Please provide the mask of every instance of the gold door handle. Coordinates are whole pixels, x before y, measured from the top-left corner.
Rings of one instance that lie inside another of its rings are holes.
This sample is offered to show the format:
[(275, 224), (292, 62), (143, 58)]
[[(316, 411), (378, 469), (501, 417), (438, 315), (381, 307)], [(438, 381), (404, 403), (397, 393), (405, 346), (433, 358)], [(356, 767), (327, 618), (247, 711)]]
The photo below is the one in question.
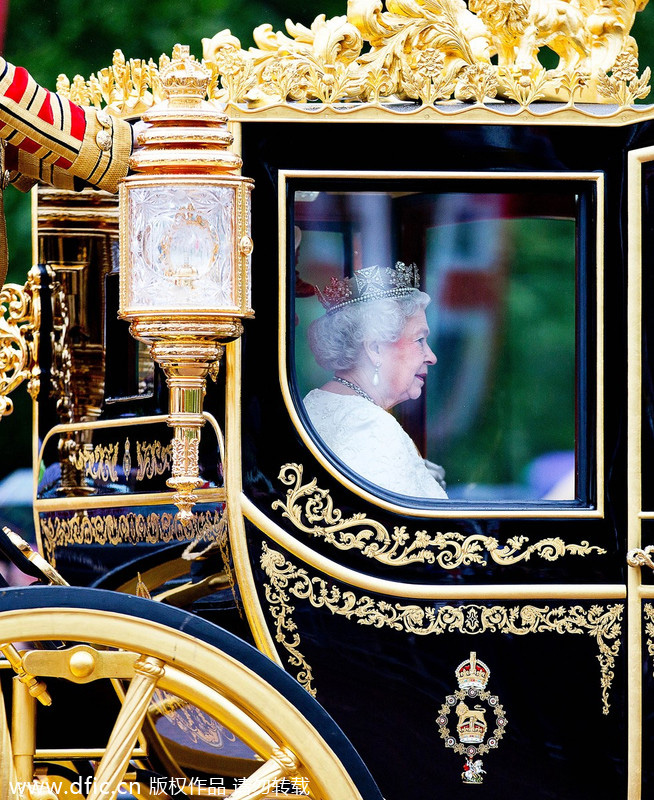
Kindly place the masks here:
[(627, 553), (627, 562), (630, 567), (639, 567), (646, 566), (653, 570), (654, 570), (654, 545), (649, 545), (643, 549), (639, 548), (634, 548)]

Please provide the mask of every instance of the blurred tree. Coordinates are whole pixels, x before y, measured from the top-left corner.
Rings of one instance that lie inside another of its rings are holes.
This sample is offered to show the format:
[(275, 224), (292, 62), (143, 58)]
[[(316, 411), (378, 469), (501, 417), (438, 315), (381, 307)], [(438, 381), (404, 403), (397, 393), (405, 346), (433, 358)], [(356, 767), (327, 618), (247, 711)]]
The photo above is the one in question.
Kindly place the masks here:
[[(175, 43), (188, 44), (195, 57), (202, 57), (201, 39), (228, 28), (239, 38), (244, 49), (253, 45), (252, 32), (258, 25), (268, 22), (277, 30), (283, 29), (286, 18), (309, 25), (317, 13), (324, 13), (329, 17), (345, 13), (346, 0), (323, 0), (319, 9), (307, 11), (306, 3), (295, 0), (271, 0), (250, 4), (229, 0), (157, 0), (156, 4), (123, 0), (10, 0), (3, 54), (10, 62), (27, 67), (34, 78), (48, 88), (54, 89), (58, 75), (64, 72), (71, 80), (78, 73), (85, 78), (111, 64), (114, 50), (121, 49), (127, 58), (158, 59), (162, 53), (171, 54)], [(30, 196), (11, 190), (5, 193), (5, 200), (10, 256), (9, 281), (23, 284), (32, 262)], [(31, 466), (31, 402), (23, 385), (12, 396), (15, 408), (11, 417), (0, 421), (0, 448), (12, 457), (0, 462), (0, 479), (17, 468)]]
[[(266, 21), (276, 30), (282, 29), (287, 18), (309, 25), (316, 14), (297, 0), (268, 0), (255, 4), (240, 3), (235, 0), (157, 0), (156, 4), (134, 3), (129, 0), (55, 0), (45, 3), (40, 0), (9, 0), (9, 10), (3, 55), (11, 62), (27, 67), (36, 80), (54, 90), (58, 75), (64, 72), (71, 80), (78, 73), (85, 78), (111, 64), (114, 50), (121, 49), (126, 58), (158, 59), (162, 53), (171, 54), (175, 43), (187, 44), (198, 59), (202, 56), (201, 40), (227, 28), (240, 39), (244, 48), (253, 45), (252, 30)], [(10, 230), (11, 254), (10, 280), (22, 283), (31, 260), (29, 200), (12, 191), (7, 193), (7, 212)], [(319, 11), (330, 16), (345, 13), (346, 0), (323, 0)]]

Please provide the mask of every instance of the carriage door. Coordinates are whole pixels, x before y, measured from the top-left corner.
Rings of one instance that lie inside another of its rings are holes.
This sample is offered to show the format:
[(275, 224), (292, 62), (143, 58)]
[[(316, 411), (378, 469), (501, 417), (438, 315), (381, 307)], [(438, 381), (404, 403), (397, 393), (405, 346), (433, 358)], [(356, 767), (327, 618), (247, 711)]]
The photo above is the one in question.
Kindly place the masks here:
[[(654, 181), (648, 124), (580, 126), (453, 124), (295, 122), (290, 120), (241, 124), (244, 169), (256, 180), (252, 234), (255, 242), (279, 241), (278, 274), (270, 269), (270, 248), (253, 252), (253, 319), (240, 346), (228, 354), (242, 372), (241, 422), (226, 424), (232, 448), (240, 438), (242, 526), (230, 519), (235, 561), (246, 612), (261, 646), (323, 703), (361, 753), (385, 797), (465, 797), (585, 800), (590, 797), (653, 798), (652, 769), (640, 746), (651, 737), (650, 649), (654, 646), (654, 571), (627, 565), (627, 550), (650, 545), (654, 482), (647, 478), (654, 442), (647, 344), (651, 276), (642, 269), (643, 320), (640, 330), (640, 175), (644, 208), (648, 209)], [(429, 294), (430, 345), (436, 354), (420, 397), (391, 409), (424, 458), (445, 467), (448, 499), (421, 498), (372, 481), (322, 440), (303, 399), (331, 376), (317, 365), (306, 332), (324, 310), (315, 288), (341, 287), (362, 270), (399, 263), (419, 265), (420, 288)], [(643, 259), (654, 243), (653, 228), (642, 224)], [(388, 170), (388, 142), (393, 142), (393, 170)]]
[(630, 762), (636, 774), (632, 776), (632, 797), (638, 797), (638, 767), (642, 765), (642, 798), (654, 797), (654, 767), (650, 752), (654, 722), (654, 491), (652, 469), (654, 450), (654, 421), (652, 413), (654, 400), (653, 369), (651, 347), (653, 328), (652, 300), (654, 288), (651, 260), (654, 244), (654, 220), (652, 214), (654, 199), (654, 148), (648, 147), (633, 151), (629, 155), (629, 338), (629, 368), (628, 505), (629, 509), (627, 562), (631, 566), (628, 576), (629, 712), (629, 740)]

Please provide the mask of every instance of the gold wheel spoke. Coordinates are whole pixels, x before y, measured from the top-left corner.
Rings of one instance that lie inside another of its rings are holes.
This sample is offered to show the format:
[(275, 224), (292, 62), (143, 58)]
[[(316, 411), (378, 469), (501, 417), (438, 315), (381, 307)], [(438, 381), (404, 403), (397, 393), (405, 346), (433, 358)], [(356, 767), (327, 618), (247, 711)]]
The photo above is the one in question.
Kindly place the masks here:
[(256, 800), (274, 792), (278, 782), (284, 778), (297, 775), (298, 766), (295, 758), (289, 750), (276, 748), (270, 758), (241, 784), (230, 796), (230, 800)]
[(163, 675), (163, 660), (149, 656), (138, 658), (134, 665), (135, 675), (131, 682), (110, 736), (106, 751), (99, 764), (92, 787), (86, 800), (113, 800), (116, 796), (130, 760), (132, 752), (154, 693), (158, 679)]

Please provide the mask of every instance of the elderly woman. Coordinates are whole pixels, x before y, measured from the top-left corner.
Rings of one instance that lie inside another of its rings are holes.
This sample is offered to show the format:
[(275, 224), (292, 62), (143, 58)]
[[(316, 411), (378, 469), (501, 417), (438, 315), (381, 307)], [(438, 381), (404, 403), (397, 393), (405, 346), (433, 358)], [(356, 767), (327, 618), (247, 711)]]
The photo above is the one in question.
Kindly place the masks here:
[(429, 333), (425, 312), (430, 297), (417, 289), (418, 277), (415, 265), (408, 266), (398, 262), (394, 268), (371, 267), (358, 270), (351, 279), (335, 280), (318, 295), (327, 313), (312, 323), (309, 329), (309, 342), (317, 362), (324, 368), (333, 371), (334, 377), (321, 387), (308, 393), (304, 400), (306, 410), (317, 432), (334, 454), (358, 474), (375, 484), (396, 493), (410, 496), (443, 499), (447, 496), (440, 482), (442, 470), (421, 457), (413, 441), (389, 412), (390, 408), (408, 399), (417, 399), (421, 394), (429, 367), (437, 361), (427, 341)]

